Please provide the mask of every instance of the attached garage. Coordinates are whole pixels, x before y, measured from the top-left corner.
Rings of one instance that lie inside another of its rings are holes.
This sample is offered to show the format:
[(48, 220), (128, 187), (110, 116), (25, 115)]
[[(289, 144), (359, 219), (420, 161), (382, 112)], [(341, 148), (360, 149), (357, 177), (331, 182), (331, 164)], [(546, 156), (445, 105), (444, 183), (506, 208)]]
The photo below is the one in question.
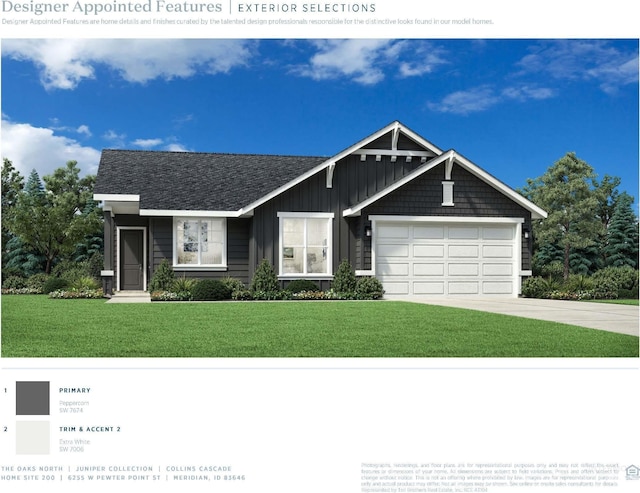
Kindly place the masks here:
[(521, 226), (524, 219), (515, 218), (415, 217), (410, 218), (396, 217), (372, 216), (374, 243), (372, 253), (376, 276), (381, 280), (387, 295), (489, 295), (513, 297), (519, 293), (521, 255)]

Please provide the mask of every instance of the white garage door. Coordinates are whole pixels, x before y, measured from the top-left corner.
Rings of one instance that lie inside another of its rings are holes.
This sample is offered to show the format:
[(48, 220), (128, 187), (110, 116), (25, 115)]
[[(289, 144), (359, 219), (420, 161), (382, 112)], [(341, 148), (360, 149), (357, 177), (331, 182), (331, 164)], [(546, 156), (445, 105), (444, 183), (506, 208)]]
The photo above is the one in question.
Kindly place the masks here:
[(375, 228), (375, 251), (376, 275), (382, 282), (387, 295), (490, 295), (517, 296), (517, 269), (516, 227), (513, 223), (503, 224), (484, 223), (478, 224), (454, 223), (404, 223), (379, 221)]

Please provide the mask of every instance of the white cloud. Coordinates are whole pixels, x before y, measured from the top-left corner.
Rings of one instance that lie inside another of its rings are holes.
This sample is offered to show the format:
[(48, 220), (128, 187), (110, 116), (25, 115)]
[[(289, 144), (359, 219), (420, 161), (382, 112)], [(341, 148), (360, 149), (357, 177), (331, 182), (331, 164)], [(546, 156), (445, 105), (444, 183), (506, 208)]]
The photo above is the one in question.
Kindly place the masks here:
[(530, 48), (530, 53), (521, 59), (517, 64), (521, 70), (520, 74), (541, 74), (560, 80), (592, 80), (597, 82), (602, 90), (609, 93), (616, 92), (621, 86), (638, 82), (638, 53), (637, 48), (632, 51), (624, 51), (605, 40), (563, 40), (557, 41), (540, 42)]
[(111, 129), (106, 132), (102, 136), (106, 141), (110, 142), (110, 146), (114, 148), (120, 148), (125, 147), (126, 133), (119, 134)]
[(243, 40), (220, 40), (138, 39), (134, 40), (112, 39), (7, 39), (2, 42), (2, 54), (18, 60), (30, 60), (39, 67), (41, 82), (46, 89), (73, 89), (84, 80), (95, 77), (96, 66), (103, 65), (118, 73), (126, 82), (143, 83), (156, 78), (168, 79), (190, 77), (200, 72), (212, 74), (227, 73), (235, 67), (246, 66), (253, 55), (255, 42)]
[(364, 85), (373, 85), (383, 80), (385, 76), (382, 67), (388, 60), (388, 55), (395, 53), (393, 47), (396, 42), (389, 40), (367, 40), (359, 39), (337, 40), (332, 39), (313, 42), (319, 52), (312, 56), (308, 64), (296, 67), (293, 71), (297, 74), (319, 80), (335, 79), (345, 77)]
[(76, 130), (77, 133), (90, 137), (92, 136), (92, 134), (88, 126), (86, 125), (80, 125)]
[(171, 144), (166, 145), (164, 150), (174, 152), (188, 152), (191, 150), (178, 143), (171, 143)]
[(446, 52), (443, 48), (438, 47), (431, 43), (423, 43), (416, 45), (414, 42), (411, 46), (411, 54), (415, 59), (411, 61), (405, 61), (400, 63), (399, 68), (400, 76), (405, 77), (421, 76), (425, 74), (431, 73), (442, 65), (451, 63), (446, 58)]
[(502, 93), (506, 98), (524, 101), (531, 99), (538, 100), (548, 99), (553, 97), (556, 95), (556, 91), (550, 88), (538, 87), (533, 87), (524, 85), (517, 87), (510, 87), (503, 89)]
[(464, 115), (475, 112), (483, 111), (491, 107), (500, 102), (500, 97), (495, 94), (494, 90), (487, 86), (483, 86), (465, 91), (457, 91), (445, 96), (439, 103), (428, 103), (428, 107), (433, 110), (438, 112), (459, 114)]
[(27, 177), (34, 168), (41, 177), (52, 173), (55, 169), (65, 165), (67, 161), (73, 160), (77, 161), (82, 175), (96, 173), (100, 157), (100, 151), (91, 147), (84, 146), (75, 140), (68, 137), (57, 135), (53, 129), (33, 126), (27, 123), (16, 123), (11, 121), (3, 115), (1, 127), (1, 139), (2, 157), (10, 159), (22, 175)]
[(156, 147), (163, 143), (163, 140), (159, 138), (154, 138), (156, 139), (137, 139), (132, 142), (133, 145), (137, 147), (145, 148), (146, 149)]

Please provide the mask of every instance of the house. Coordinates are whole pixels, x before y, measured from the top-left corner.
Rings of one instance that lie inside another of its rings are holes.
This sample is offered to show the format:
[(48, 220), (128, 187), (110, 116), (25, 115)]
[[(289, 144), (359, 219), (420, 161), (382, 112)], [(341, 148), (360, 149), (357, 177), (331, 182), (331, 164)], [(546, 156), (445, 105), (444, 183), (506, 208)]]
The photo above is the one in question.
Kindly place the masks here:
[(376, 276), (382, 282), (387, 295), (495, 295), (515, 297), (519, 294), (522, 277), (531, 276), (531, 220), (546, 217), (546, 212), (454, 150), (442, 150), (401, 123), (396, 121), (331, 157), (310, 157), (118, 150), (103, 150), (93, 197), (103, 204), (105, 256), (103, 278), (105, 293), (146, 289), (151, 275), (165, 257), (169, 260), (178, 275), (203, 278), (236, 277), (248, 284), (263, 257), (270, 261), (283, 284), (294, 279), (309, 278), (327, 289), (340, 261), (346, 257), (359, 275)]

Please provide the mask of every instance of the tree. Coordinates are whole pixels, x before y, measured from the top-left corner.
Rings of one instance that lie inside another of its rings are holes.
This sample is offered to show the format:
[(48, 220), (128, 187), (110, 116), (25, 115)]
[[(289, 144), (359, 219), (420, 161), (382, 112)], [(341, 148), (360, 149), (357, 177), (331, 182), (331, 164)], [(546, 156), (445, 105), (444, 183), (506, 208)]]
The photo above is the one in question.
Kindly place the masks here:
[(5, 266), (5, 254), (8, 247), (8, 243), (13, 237), (9, 229), (10, 217), (14, 210), (18, 196), (24, 187), (24, 180), (20, 173), (13, 166), (12, 162), (8, 159), (4, 157), (3, 161), (1, 175), (1, 206), (2, 236), (1, 240), (2, 248), (2, 265)]
[(45, 272), (50, 273), (54, 263), (58, 258), (70, 255), (86, 236), (100, 229), (101, 217), (98, 209), (94, 208), (87, 214), (82, 213), (92, 199), (92, 190), (95, 177), (79, 178), (79, 170), (75, 161), (68, 161), (65, 167), (56, 169), (52, 175), (44, 177), (46, 189), (42, 184), (36, 171), (32, 172), (22, 192), (18, 196), (14, 212), (9, 223), (10, 229), (30, 248), (44, 256), (46, 261)]
[(628, 265), (635, 268), (638, 267), (639, 238), (638, 229), (638, 219), (632, 209), (632, 204), (634, 200), (628, 193), (624, 192), (618, 197), (609, 225), (607, 233), (607, 243), (605, 250), (607, 261), (607, 265), (617, 267)]
[(561, 158), (540, 177), (534, 180), (529, 179), (522, 193), (549, 213), (547, 218), (535, 224), (535, 234), (539, 243), (555, 243), (563, 250), (563, 277), (568, 280), (570, 269), (570, 256), (572, 249), (584, 249), (596, 243), (599, 234), (604, 232), (603, 222), (595, 215), (600, 202), (593, 168), (571, 151)]

